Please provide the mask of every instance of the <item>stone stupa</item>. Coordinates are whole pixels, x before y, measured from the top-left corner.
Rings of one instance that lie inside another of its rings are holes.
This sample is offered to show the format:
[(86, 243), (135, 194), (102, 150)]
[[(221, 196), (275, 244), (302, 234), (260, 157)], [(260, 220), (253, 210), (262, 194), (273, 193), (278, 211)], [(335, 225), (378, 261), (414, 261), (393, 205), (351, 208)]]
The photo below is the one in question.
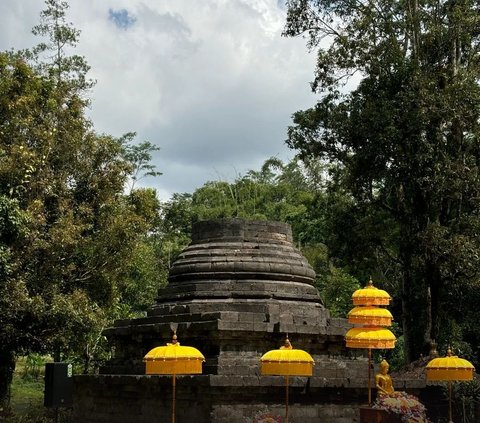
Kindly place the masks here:
[(168, 419), (170, 403), (170, 378), (166, 376), (145, 376), (144, 356), (151, 348), (168, 343), (175, 328), (181, 344), (197, 347), (206, 357), (202, 376), (179, 376), (177, 384), (177, 422), (239, 422), (252, 421), (261, 413), (283, 415), (284, 381), (282, 377), (260, 376), (259, 360), (264, 352), (280, 347), (287, 333), (294, 347), (308, 351), (315, 359), (314, 375), (310, 378), (291, 377), (290, 408), (291, 421), (350, 423), (356, 421), (356, 404), (364, 399), (366, 382), (365, 359), (352, 357), (345, 347), (344, 336), (349, 327), (346, 319), (331, 318), (314, 285), (315, 272), (292, 242), (291, 227), (285, 223), (236, 219), (221, 219), (195, 223), (191, 243), (179, 256), (170, 270), (168, 285), (159, 291), (158, 298), (145, 317), (118, 321), (104, 332), (114, 350), (114, 356), (101, 370), (102, 375), (75, 377), (76, 394), (75, 421), (90, 422), (131, 422), (140, 423)]

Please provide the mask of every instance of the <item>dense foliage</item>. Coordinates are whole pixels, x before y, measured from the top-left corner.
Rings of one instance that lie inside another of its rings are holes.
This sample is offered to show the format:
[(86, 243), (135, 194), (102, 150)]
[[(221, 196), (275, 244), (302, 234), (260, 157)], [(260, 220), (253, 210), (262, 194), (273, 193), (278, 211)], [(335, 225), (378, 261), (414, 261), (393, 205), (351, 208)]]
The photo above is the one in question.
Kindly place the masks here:
[[(480, 12), (478, 2), (473, 0), (452, 1), (436, 0), (378, 0), (367, 2), (347, 0), (290, 0), (288, 4), (288, 17), (285, 34), (289, 36), (306, 35), (309, 48), (317, 50), (318, 58), (312, 89), (322, 96), (314, 107), (294, 114), (294, 124), (289, 131), (288, 144), (308, 160), (323, 160), (338, 166), (341, 186), (351, 194), (369, 228), (377, 227), (375, 243), (386, 253), (377, 264), (385, 267), (385, 258), (390, 258), (391, 275), (383, 279), (397, 282), (402, 305), (401, 313), (407, 356), (410, 361), (428, 351), (431, 341), (439, 339), (441, 344), (463, 338), (477, 347), (480, 333), (474, 323), (474, 310), (471, 301), (477, 300), (479, 284), (479, 225), (480, 199), (479, 166), (480, 161), (479, 134), (480, 102)], [(354, 73), (360, 81), (357, 87), (347, 94), (343, 86)]]
[(157, 227), (159, 204), (154, 190), (131, 188), (127, 195), (125, 189), (130, 180), (138, 179), (145, 173), (157, 173), (148, 162), (153, 147), (150, 143), (133, 144), (133, 133), (120, 138), (95, 133), (92, 123), (86, 118), (87, 91), (91, 84), (86, 77), (87, 67), (83, 58), (65, 55), (65, 48), (76, 44), (78, 33), (65, 22), (66, 3), (49, 0), (36, 33), (49, 37), (49, 41), (31, 51), (0, 53), (0, 401), (5, 397), (11, 377), (16, 355), (33, 351), (53, 354), (57, 360), (72, 355), (83, 362), (84, 370), (88, 371), (92, 360), (101, 354), (102, 330), (113, 318), (143, 311), (152, 300), (164, 274), (157, 261), (158, 248), (151, 238)]

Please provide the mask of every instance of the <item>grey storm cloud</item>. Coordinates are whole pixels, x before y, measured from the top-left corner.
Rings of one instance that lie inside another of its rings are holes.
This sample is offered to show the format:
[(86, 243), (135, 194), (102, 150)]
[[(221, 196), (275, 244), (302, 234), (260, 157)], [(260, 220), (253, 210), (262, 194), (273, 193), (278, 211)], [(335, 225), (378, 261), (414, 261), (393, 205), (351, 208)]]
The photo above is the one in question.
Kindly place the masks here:
[[(285, 146), (287, 128), (295, 111), (314, 105), (315, 97), (309, 90), (309, 82), (313, 77), (315, 55), (307, 53), (304, 40), (281, 37), (286, 15), (284, 0), (203, 0), (198, 3), (187, 0), (71, 0), (68, 18), (81, 32), (77, 53), (84, 55), (91, 66), (90, 77), (98, 81), (91, 93), (92, 107), (88, 112), (97, 130), (117, 136), (130, 131), (138, 132), (138, 141), (148, 140), (161, 148), (154, 156), (154, 163), (163, 175), (154, 179), (143, 179), (142, 183), (157, 189), (162, 200), (175, 192), (191, 192), (208, 181), (222, 179), (231, 180), (251, 169), (258, 169), (265, 160), (273, 156), (286, 160), (295, 154)], [(30, 47), (37, 42), (29, 31), (38, 21), (42, 3), (37, 0), (1, 0), (0, 5), (0, 50)]]

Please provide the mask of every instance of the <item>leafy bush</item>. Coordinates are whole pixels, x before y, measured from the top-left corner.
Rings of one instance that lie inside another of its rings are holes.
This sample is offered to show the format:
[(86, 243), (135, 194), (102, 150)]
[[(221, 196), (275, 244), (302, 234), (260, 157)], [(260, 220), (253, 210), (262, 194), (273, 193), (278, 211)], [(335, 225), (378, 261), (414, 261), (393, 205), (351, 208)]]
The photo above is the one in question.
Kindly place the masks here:
[(26, 357), (22, 377), (24, 379), (29, 379), (38, 380), (43, 371), (46, 362), (51, 361), (50, 357), (41, 355), (36, 353), (31, 353)]
[(319, 290), (327, 308), (329, 309), (332, 316), (335, 317), (346, 317), (349, 311), (353, 308), (352, 297), (353, 292), (361, 287), (356, 278), (353, 277), (343, 270), (330, 266), (329, 272), (325, 277), (317, 279), (316, 285)]
[[(477, 405), (480, 401), (480, 379), (473, 379), (475, 380), (459, 383), (453, 383), (452, 388), (452, 399), (455, 405), (455, 410), (458, 417), (458, 421), (462, 421), (466, 423), (474, 423), (479, 421), (480, 416), (478, 413), (478, 407)], [(448, 399), (448, 387), (447, 384), (444, 388), (444, 394)]]

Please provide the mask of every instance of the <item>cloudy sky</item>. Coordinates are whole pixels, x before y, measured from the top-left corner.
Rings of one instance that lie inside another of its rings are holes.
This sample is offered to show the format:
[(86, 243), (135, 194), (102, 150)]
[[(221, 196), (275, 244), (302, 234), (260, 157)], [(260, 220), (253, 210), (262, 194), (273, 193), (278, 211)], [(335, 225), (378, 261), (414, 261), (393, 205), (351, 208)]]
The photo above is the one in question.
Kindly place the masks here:
[[(90, 77), (98, 81), (91, 93), (92, 106), (89, 112), (97, 131), (117, 136), (130, 131), (138, 132), (138, 141), (149, 140), (161, 149), (154, 155), (154, 163), (163, 176), (142, 181), (142, 185), (155, 187), (163, 201), (176, 192), (191, 192), (210, 180), (232, 180), (250, 169), (258, 169), (266, 159), (273, 156), (286, 160), (294, 154), (284, 143), (293, 112), (314, 105), (315, 98), (308, 87), (313, 75), (315, 56), (307, 52), (304, 40), (281, 37), (286, 15), (283, 0), (69, 0), (68, 18), (81, 32), (77, 53), (84, 55), (91, 66)], [(0, 50), (17, 49), (34, 46), (38, 41), (31, 33), (31, 28), (39, 22), (39, 12), (45, 8), (43, 0), (0, 0)]]

